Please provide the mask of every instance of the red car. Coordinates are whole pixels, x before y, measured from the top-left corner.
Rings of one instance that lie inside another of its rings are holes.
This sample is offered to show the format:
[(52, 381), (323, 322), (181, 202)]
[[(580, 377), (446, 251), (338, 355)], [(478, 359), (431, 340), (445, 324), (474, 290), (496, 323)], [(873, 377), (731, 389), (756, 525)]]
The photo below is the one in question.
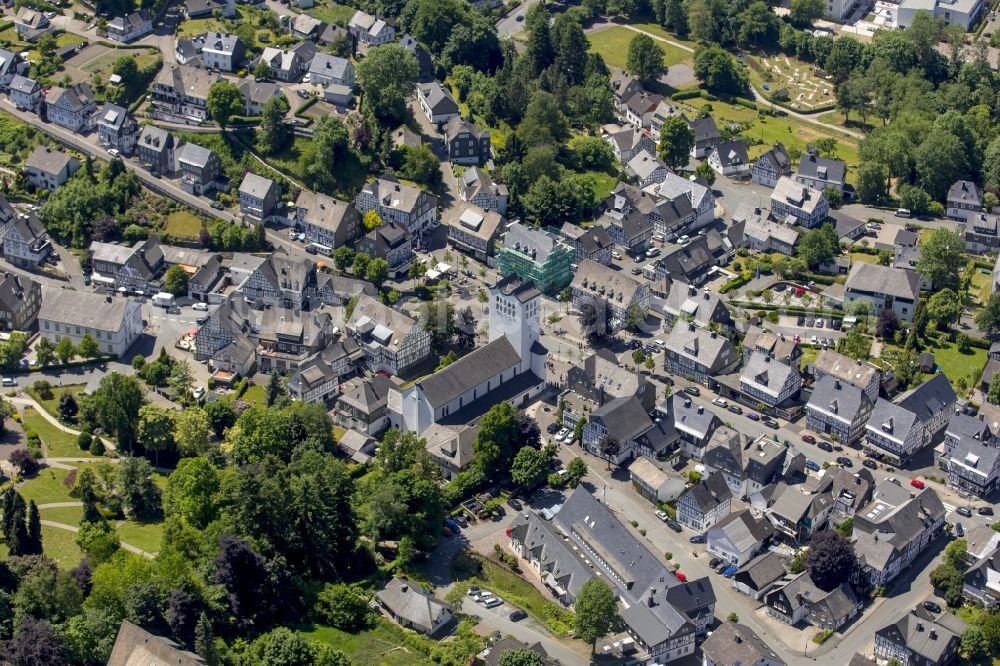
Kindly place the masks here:
[(802, 436), (802, 440), (807, 443), (812, 444), (816, 444), (816, 439), (812, 436), (807, 434)]
[(918, 489), (924, 489), (925, 485), (924, 482), (919, 479), (913, 479), (911, 482), (911, 486), (912, 486)]
[(678, 571), (677, 571), (673, 573), (677, 579), (682, 582), (687, 582), (687, 580), (686, 575)]
[(798, 287), (795, 291), (795, 295), (797, 296), (801, 296), (805, 293), (805, 289), (804, 288)]

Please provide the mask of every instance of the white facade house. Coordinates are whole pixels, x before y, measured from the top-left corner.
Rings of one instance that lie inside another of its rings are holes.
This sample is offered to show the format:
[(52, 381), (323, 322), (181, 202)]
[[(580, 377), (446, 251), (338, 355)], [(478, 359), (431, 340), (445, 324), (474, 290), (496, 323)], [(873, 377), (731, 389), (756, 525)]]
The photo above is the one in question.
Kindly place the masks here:
[(385, 176), (364, 186), (355, 199), (355, 206), (362, 215), (374, 209), (379, 215), (383, 222), (390, 221), (397, 222), (413, 236), (424, 232), (438, 225), (438, 200), (436, 196), (427, 193), (415, 187), (403, 184), (391, 176)]
[(141, 304), (131, 299), (43, 286), (43, 296), (38, 318), (39, 334), (56, 344), (66, 336), (76, 345), (88, 334), (98, 342), (101, 353), (122, 356), (143, 332)]
[(127, 43), (132, 41), (152, 32), (153, 28), (153, 19), (147, 10), (142, 10), (113, 18), (107, 25), (107, 35), (109, 39), (120, 42)]
[(78, 159), (63, 152), (39, 145), (25, 162), (25, 166), (28, 179), (35, 187), (52, 191), (65, 184), (79, 168), (80, 164)]
[(25, 111), (36, 112), (43, 99), (43, 90), (37, 81), (20, 75), (15, 75), (12, 79), (9, 85), (8, 95), (10, 100), (18, 110)]
[(985, 4), (982, 0), (903, 0), (898, 7), (897, 25), (901, 28), (909, 27), (918, 12), (924, 11), (929, 13), (946, 24), (959, 26), (965, 30), (970, 31), (984, 10)]
[(443, 124), (460, 115), (459, 108), (451, 92), (436, 80), (429, 83), (417, 85), (417, 95), (420, 106), (425, 116), (434, 124)]
[(45, 98), (45, 113), (48, 121), (76, 132), (86, 133), (93, 128), (97, 106), (96, 99), (89, 85), (85, 83), (80, 83), (67, 88), (52, 86)]

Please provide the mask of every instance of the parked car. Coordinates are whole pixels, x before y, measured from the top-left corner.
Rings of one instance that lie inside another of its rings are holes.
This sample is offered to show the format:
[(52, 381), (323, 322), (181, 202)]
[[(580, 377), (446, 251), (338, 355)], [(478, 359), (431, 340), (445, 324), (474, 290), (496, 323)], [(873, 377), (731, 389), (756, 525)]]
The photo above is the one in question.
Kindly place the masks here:
[(687, 582), (687, 578), (686, 575), (678, 571), (675, 571), (674, 574), (677, 579), (682, 582)]
[(572, 432), (567, 428), (562, 428), (555, 436), (556, 441), (561, 442), (565, 441), (566, 437)]
[(655, 514), (661, 521), (665, 522), (669, 520), (669, 516), (665, 512), (661, 510), (656, 510)]
[(10, 387), (14, 387), (18, 385), (16, 379), (9, 377), (4, 377), (0, 383), (3, 386)]
[(630, 271), (632, 275), (639, 275), (642, 273), (642, 269), (640, 267), (636, 266), (635, 266)]
[(208, 311), (208, 304), (203, 302), (197, 302), (192, 305), (192, 309), (196, 311)]
[(525, 611), (519, 609), (510, 613), (509, 617), (510, 621), (514, 622), (518, 622), (528, 617)]
[(695, 396), (700, 396), (700, 388), (693, 386), (688, 386), (683, 389), (684, 392), (690, 395)]
[(646, 256), (650, 258), (657, 257), (660, 253), (660, 249), (656, 247), (650, 247), (646, 252)]
[(508, 504), (516, 511), (521, 511), (523, 507), (522, 503), (516, 498), (512, 497), (508, 499)]
[(853, 462), (851, 458), (844, 456), (836, 458), (838, 465), (839, 463), (842, 467), (849, 468), (853, 467)]
[(480, 594), (480, 590), (479, 586), (473, 585), (469, 587), (467, 594), (470, 597), (478, 597)]
[(829, 442), (823, 441), (817, 442), (817, 447), (827, 452), (833, 452), (833, 446)]
[(838, 319), (833, 319), (831, 325), (833, 329), (838, 331), (841, 330), (842, 326), (842, 320)]
[(912, 486), (918, 489), (924, 489), (925, 485), (923, 481), (919, 479), (915, 479), (911, 480), (911, 486)]
[(760, 416), (755, 412), (751, 412), (747, 413), (747, 418), (754, 421), (758, 421), (760, 420)]
[(776, 283), (772, 288), (774, 292), (780, 293), (784, 291), (787, 287), (787, 285), (783, 283)]
[(703, 535), (694, 535), (689, 538), (690, 543), (699, 544), (706, 543), (706, 537)]
[(738, 567), (735, 565), (729, 565), (723, 570), (722, 575), (727, 578), (731, 578), (738, 571)]
[(954, 529), (956, 536), (961, 537), (965, 536), (965, 531), (962, 523), (958, 522), (954, 525)]
[(805, 316), (803, 315), (799, 315), (797, 319), (797, 325), (799, 326), (803, 326), (805, 322)]
[(767, 426), (773, 429), (777, 429), (781, 426), (778, 422), (770, 418), (765, 418), (762, 422)]
[(723, 407), (725, 407), (728, 405), (728, 401), (722, 398), (716, 398), (712, 400), (712, 404)]
[(664, 521), (667, 526), (674, 531), (680, 533), (682, 529), (681, 525), (675, 520), (669, 518)]
[(821, 468), (816, 462), (810, 460), (806, 460), (804, 464), (806, 468), (815, 472), (819, 472)]
[(223, 204), (218, 201), (212, 201), (210, 205), (213, 209), (219, 210), (223, 210), (224, 208)]
[(957, 507), (954, 512), (959, 515), (968, 518), (972, 518), (972, 511), (967, 507)]
[(637, 350), (641, 348), (641, 343), (636, 339), (631, 339), (627, 345), (627, 349), (632, 350)]
[(551, 435), (558, 433), (561, 429), (560, 423), (553, 422), (547, 426), (547, 433)]
[(738, 414), (738, 415), (743, 413), (743, 411), (741, 407), (737, 405), (730, 405), (727, 410), (731, 412), (731, 413)]
[(988, 506), (983, 506), (978, 509), (977, 512), (980, 515), (989, 516), (993, 516), (994, 514), (993, 508)]
[(924, 609), (930, 612), (935, 613), (941, 613), (942, 610), (940, 605), (930, 600), (925, 600), (922, 605)]
[(878, 467), (877, 463), (871, 459), (865, 459), (863, 462), (863, 466), (873, 470), (877, 469)]
[(815, 444), (817, 443), (815, 437), (807, 434), (802, 436), (802, 440), (807, 443), (811, 444)]
[(709, 562), (709, 567), (713, 569), (719, 565), (722, 561), (719, 557), (713, 557)]
[(206, 388), (199, 386), (192, 391), (192, 395), (195, 400), (199, 400), (203, 398), (206, 392)]

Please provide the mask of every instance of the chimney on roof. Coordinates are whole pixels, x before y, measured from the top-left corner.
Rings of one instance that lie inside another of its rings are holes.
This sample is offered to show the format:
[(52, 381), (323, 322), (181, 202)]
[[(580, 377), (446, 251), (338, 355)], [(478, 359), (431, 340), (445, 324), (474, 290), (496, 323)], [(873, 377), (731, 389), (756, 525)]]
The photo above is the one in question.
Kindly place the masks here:
[(933, 629), (931, 629), (929, 635), (932, 640), (936, 640), (937, 638), (937, 632)]
[(704, 412), (704, 407), (703, 405), (699, 405), (697, 409), (698, 414), (703, 414)]
[(836, 390), (840, 390), (841, 389), (841, 385), (839, 379), (836, 379), (834, 383), (834, 387)]

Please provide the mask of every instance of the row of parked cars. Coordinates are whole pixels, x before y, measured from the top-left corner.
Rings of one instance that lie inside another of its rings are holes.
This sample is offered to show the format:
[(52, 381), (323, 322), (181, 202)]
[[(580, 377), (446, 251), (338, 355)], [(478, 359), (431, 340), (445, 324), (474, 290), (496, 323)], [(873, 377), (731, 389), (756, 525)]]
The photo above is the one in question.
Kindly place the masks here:
[[(482, 590), (477, 586), (471, 586), (468, 591), (468, 596), (488, 609), (499, 607), (504, 603), (503, 599), (486, 590)], [(516, 609), (509, 614), (509, 619), (515, 623), (526, 618), (527, 614), (524, 610)]]

